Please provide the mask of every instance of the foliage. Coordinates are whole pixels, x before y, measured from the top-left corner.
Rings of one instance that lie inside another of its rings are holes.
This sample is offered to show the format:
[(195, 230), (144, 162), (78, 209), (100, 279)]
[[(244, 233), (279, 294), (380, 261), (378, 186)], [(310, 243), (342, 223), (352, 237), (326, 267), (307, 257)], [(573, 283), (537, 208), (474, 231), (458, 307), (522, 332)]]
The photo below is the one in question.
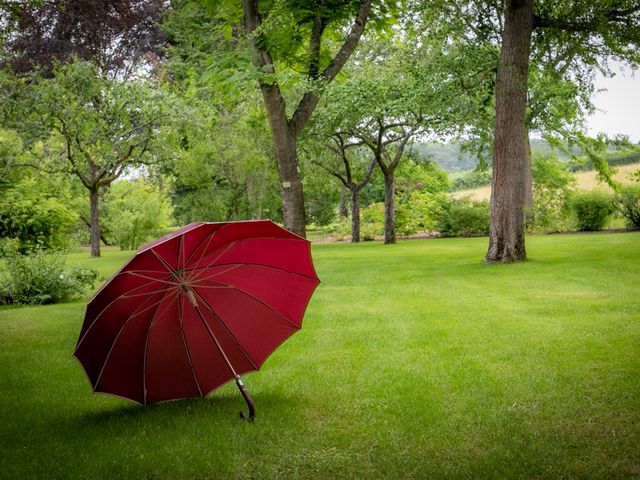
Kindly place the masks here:
[(77, 215), (59, 200), (45, 191), (42, 184), (31, 178), (26, 178), (5, 190), (0, 198), (0, 238), (5, 237), (17, 239), (19, 243), (19, 251), (24, 252), (38, 248), (49, 249), (65, 246), (65, 236), (76, 223)]
[(159, 234), (160, 230), (169, 225), (171, 221), (171, 211), (166, 194), (143, 180), (133, 181), (122, 180), (112, 185), (106, 196), (104, 224), (109, 233), (109, 238), (123, 250), (133, 250)]
[(436, 226), (441, 235), (445, 237), (458, 237), (481, 236), (489, 234), (489, 206), (488, 202), (476, 202), (466, 198), (456, 199), (444, 198), (440, 205), (440, 209), (436, 217)]
[(442, 205), (448, 202), (446, 194), (439, 192), (434, 193), (421, 191), (414, 191), (409, 196), (406, 201), (399, 204), (398, 209), (398, 230), (404, 234), (411, 234), (420, 231), (433, 231), (439, 229), (438, 219), (442, 212)]
[(54, 67), (53, 78), (45, 78), (38, 73), (15, 79), (7, 84), (6, 104), (2, 109), (9, 125), (19, 130), (31, 153), (31, 158), (26, 164), (32, 168), (77, 178), (88, 191), (92, 212), (90, 216), (92, 255), (99, 256), (100, 229), (98, 211), (100, 190), (127, 172), (129, 168), (146, 166), (158, 162), (162, 151), (157, 144), (159, 130), (174, 100), (158, 85), (148, 81), (111, 79), (93, 63), (77, 61)]
[(373, 240), (384, 233), (384, 203), (380, 202), (369, 205), (361, 210), (361, 235), (363, 240)]
[(339, 202), (340, 192), (336, 182), (332, 182), (326, 181), (326, 175), (321, 172), (317, 172), (307, 171), (304, 176), (305, 205), (306, 213), (306, 220), (320, 226), (325, 226), (331, 224), (335, 219), (337, 213), (336, 206)]
[(450, 190), (454, 191), (470, 189), (487, 186), (491, 184), (492, 178), (492, 174), (490, 170), (473, 170), (466, 172), (464, 172), (458, 176), (454, 177)]
[(396, 180), (396, 187), (400, 198), (415, 191), (419, 191), (425, 193), (433, 193), (444, 192), (450, 188), (450, 182), (446, 171), (438, 164), (432, 161), (416, 161), (411, 158), (413, 152), (409, 152), (407, 160), (400, 164), (395, 174)]
[(0, 269), (0, 305), (19, 304), (46, 304), (63, 302), (85, 293), (86, 289), (93, 286), (98, 277), (98, 273), (95, 269), (76, 265), (70, 268), (65, 268), (65, 257), (58, 253), (49, 253), (37, 252), (32, 255), (14, 255), (4, 258), (4, 269)]
[(566, 227), (566, 222), (569, 215), (569, 207), (568, 202), (572, 188), (575, 184), (575, 179), (569, 171), (565, 164), (559, 161), (556, 157), (534, 154), (532, 161), (533, 195), (533, 209), (534, 227), (549, 231), (558, 231)]
[(616, 203), (616, 208), (625, 219), (627, 226), (636, 228), (640, 227), (640, 186), (630, 185), (628, 186), (622, 186), (616, 193), (615, 201)]
[(150, 60), (155, 53), (157, 57), (162, 39), (157, 25), (166, 6), (162, 0), (119, 0), (111, 1), (73, 0), (53, 0), (44, 2), (38, 1), (0, 2), (0, 9), (4, 28), (12, 30), (4, 49), (9, 54), (7, 62), (15, 71), (24, 72), (39, 68), (49, 73), (56, 62), (67, 62), (75, 58), (93, 61), (104, 69), (120, 76), (131, 71), (144, 60)]
[(595, 191), (579, 192), (572, 196), (571, 201), (571, 207), (576, 216), (578, 229), (582, 231), (599, 231), (604, 227), (609, 217), (614, 211), (614, 205), (612, 197), (607, 192), (594, 190)]
[(237, 104), (233, 111), (215, 108), (200, 97), (207, 92), (194, 88), (186, 94), (185, 104), (181, 108), (181, 118), (176, 118), (173, 128), (166, 137), (168, 149), (174, 160), (167, 162), (164, 172), (172, 178), (170, 189), (172, 201), (175, 207), (174, 213), (178, 223), (184, 224), (193, 221), (215, 221), (268, 218), (278, 221), (282, 218), (279, 186), (271, 144), (264, 116), (249, 97), (245, 103)]

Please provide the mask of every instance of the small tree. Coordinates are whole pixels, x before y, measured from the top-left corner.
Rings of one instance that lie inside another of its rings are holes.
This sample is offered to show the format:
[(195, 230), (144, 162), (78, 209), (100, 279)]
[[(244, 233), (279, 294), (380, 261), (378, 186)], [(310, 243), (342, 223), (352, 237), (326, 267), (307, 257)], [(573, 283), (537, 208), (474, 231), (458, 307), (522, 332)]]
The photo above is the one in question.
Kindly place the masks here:
[(16, 128), (22, 128), (35, 146), (38, 141), (47, 141), (40, 162), (27, 165), (53, 173), (61, 173), (77, 177), (89, 193), (91, 237), (91, 256), (100, 256), (99, 192), (125, 173), (128, 168), (154, 162), (150, 150), (154, 137), (165, 110), (160, 91), (141, 81), (122, 82), (106, 79), (92, 63), (78, 61), (57, 67), (51, 80), (37, 77), (23, 83), (17, 93), (18, 100), (14, 103), (13, 120)]
[[(360, 241), (360, 191), (368, 184), (376, 164), (375, 158), (363, 162), (362, 155), (353, 154), (349, 156), (348, 151), (357, 151), (357, 147), (361, 146), (362, 142), (356, 141), (350, 142), (348, 135), (338, 131), (330, 135), (325, 147), (335, 154), (336, 162), (315, 159), (311, 161), (339, 180), (342, 186), (350, 191), (351, 207), (351, 242), (356, 243)], [(360, 178), (356, 180), (357, 170), (362, 170)]]

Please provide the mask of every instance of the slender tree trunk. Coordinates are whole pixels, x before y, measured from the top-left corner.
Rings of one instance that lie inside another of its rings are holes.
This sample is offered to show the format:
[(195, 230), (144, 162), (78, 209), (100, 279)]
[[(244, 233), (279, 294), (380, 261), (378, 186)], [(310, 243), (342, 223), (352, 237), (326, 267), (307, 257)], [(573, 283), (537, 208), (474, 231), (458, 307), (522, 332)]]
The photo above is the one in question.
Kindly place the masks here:
[(304, 199), (302, 181), (298, 166), (296, 138), (288, 124), (284, 100), (279, 91), (277, 85), (262, 84), (262, 89), (265, 106), (271, 131), (280, 180), (284, 225), (286, 229), (302, 237), (306, 237)]
[(352, 229), (351, 242), (356, 243), (360, 242), (360, 219), (359, 196), (359, 190), (356, 188), (351, 188), (351, 217)]
[(396, 243), (396, 233), (395, 210), (395, 206), (394, 189), (395, 185), (394, 176), (394, 171), (388, 174), (384, 173), (385, 193), (385, 221), (384, 244), (392, 244)]
[(90, 234), (91, 256), (94, 257), (100, 257), (100, 234), (99, 211), (99, 190), (97, 186), (90, 189)]
[(347, 195), (346, 188), (342, 183), (340, 184), (341, 188), (340, 192), (339, 211), (339, 217), (344, 218), (348, 217), (347, 199)]
[(534, 16), (533, 11), (533, 0), (508, 0), (506, 9), (501, 51), (496, 80), (496, 115), (493, 152), (493, 175), (491, 199), (491, 214), (489, 247), (485, 259), (486, 263), (499, 262), (512, 262), (526, 259), (523, 205), (524, 207), (526, 170), (525, 119), (528, 66)]

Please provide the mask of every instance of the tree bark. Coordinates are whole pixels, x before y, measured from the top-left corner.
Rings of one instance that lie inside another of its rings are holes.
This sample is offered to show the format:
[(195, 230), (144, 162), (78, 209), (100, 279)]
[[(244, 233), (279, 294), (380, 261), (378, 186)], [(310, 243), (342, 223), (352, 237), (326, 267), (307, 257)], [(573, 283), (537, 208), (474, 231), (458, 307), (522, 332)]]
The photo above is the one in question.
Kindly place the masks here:
[[(297, 137), (303, 129), (319, 101), (319, 93), (315, 88), (304, 93), (289, 121), (287, 117), (285, 100), (276, 82), (259, 81), (271, 130), (281, 184), (284, 224), (285, 228), (302, 237), (306, 236), (304, 198), (301, 177), (298, 167), (297, 150)], [(309, 67), (309, 78), (329, 84), (340, 71), (354, 50), (365, 28), (372, 0), (361, 0), (355, 19), (347, 38), (329, 64), (321, 73), (317, 71), (319, 64), (315, 58), (320, 52), (320, 42), (325, 25), (319, 14), (316, 19), (310, 41), (310, 54), (312, 61)], [(275, 68), (273, 59), (269, 51), (256, 43), (256, 39), (252, 35), (260, 26), (261, 20), (257, 0), (243, 0), (242, 4), (244, 15), (245, 31), (249, 36), (249, 41), (254, 53), (254, 64), (260, 68), (273, 72)]]
[(385, 192), (385, 223), (384, 244), (392, 244), (396, 243), (396, 233), (395, 210), (394, 187), (395, 187), (394, 172), (384, 174)]
[(94, 257), (100, 257), (101, 254), (100, 249), (100, 234), (99, 211), (99, 191), (97, 186), (90, 189), (90, 234), (91, 256)]
[(356, 188), (351, 188), (351, 215), (352, 231), (351, 242), (356, 243), (360, 242), (360, 219), (359, 196), (359, 190)]
[(339, 211), (339, 217), (344, 218), (348, 217), (347, 198), (346, 188), (344, 184), (340, 184), (341, 188), (340, 192)]
[(503, 263), (526, 260), (524, 229), (524, 208), (527, 155), (525, 141), (525, 121), (528, 66), (534, 19), (533, 10), (533, 0), (508, 0), (506, 10), (501, 52), (496, 81), (496, 115), (493, 151), (493, 175), (491, 199), (491, 214), (489, 247), (485, 259), (487, 263), (499, 262)]

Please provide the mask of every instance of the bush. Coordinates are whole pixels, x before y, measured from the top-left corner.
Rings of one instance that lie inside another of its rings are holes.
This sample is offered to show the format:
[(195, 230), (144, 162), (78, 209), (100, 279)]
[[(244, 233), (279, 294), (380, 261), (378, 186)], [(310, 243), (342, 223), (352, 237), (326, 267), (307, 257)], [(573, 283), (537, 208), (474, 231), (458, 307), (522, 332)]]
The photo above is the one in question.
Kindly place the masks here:
[(384, 203), (375, 203), (362, 209), (361, 210), (361, 220), (360, 231), (362, 240), (367, 241), (374, 240), (376, 236), (383, 235), (384, 233)]
[(473, 170), (464, 173), (453, 180), (450, 191), (454, 191), (470, 189), (487, 186), (491, 184), (492, 178), (492, 172), (487, 170), (483, 171)]
[(25, 179), (3, 192), (0, 198), (0, 237), (19, 239), (19, 248), (22, 253), (37, 249), (54, 249), (65, 245), (66, 235), (75, 224), (78, 216), (64, 204), (52, 196), (47, 196), (47, 192), (33, 179)]
[(609, 217), (614, 211), (614, 204), (610, 195), (605, 192), (599, 191), (590, 191), (579, 193), (574, 195), (571, 201), (571, 207), (576, 216), (578, 229), (582, 231), (599, 231), (604, 227)]
[(436, 217), (436, 226), (442, 236), (449, 237), (481, 236), (489, 234), (489, 205), (487, 201), (479, 202), (475, 202), (466, 197), (459, 199), (454, 199), (446, 198), (441, 201), (440, 209)]
[(558, 231), (567, 229), (570, 216), (568, 202), (575, 180), (565, 165), (552, 156), (543, 156), (535, 154), (533, 159), (532, 166), (533, 192), (534, 221), (531, 227), (545, 231)]
[(418, 231), (429, 231), (438, 229), (436, 219), (442, 207), (443, 202), (447, 201), (447, 194), (439, 192), (434, 193), (415, 191), (410, 194), (406, 203), (401, 203), (398, 207), (398, 232), (405, 234), (414, 233)]
[(80, 266), (75, 266), (65, 270), (65, 257), (60, 254), (46, 254), (41, 251), (33, 255), (15, 255), (4, 259), (4, 271), (0, 271), (0, 304), (43, 304), (56, 303), (69, 300), (85, 292), (87, 287), (93, 287), (99, 273), (94, 269)]
[(110, 239), (116, 243), (123, 250), (135, 249), (155, 236), (170, 223), (171, 210), (167, 201), (156, 188), (142, 181), (120, 181), (111, 186), (105, 204), (106, 215), (103, 222)]
[(620, 188), (620, 189), (616, 195), (615, 201), (617, 209), (625, 219), (627, 226), (632, 227), (640, 227), (640, 186), (625, 186)]

